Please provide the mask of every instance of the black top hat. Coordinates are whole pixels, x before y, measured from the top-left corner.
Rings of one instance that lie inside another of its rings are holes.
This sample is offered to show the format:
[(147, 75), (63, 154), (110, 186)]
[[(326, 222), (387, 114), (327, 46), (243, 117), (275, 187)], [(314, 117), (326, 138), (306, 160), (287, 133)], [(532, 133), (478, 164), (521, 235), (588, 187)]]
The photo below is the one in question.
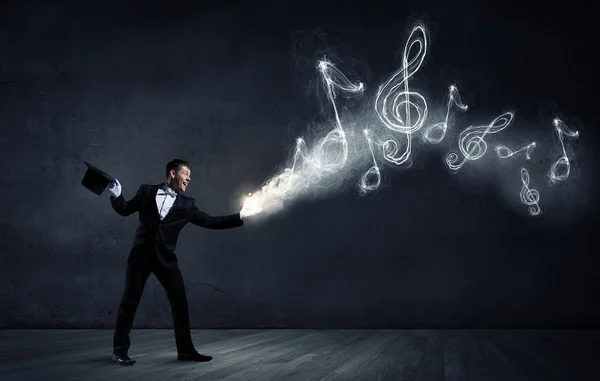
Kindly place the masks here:
[(86, 188), (99, 196), (114, 179), (113, 177), (100, 170), (89, 163), (84, 161), (85, 165), (88, 167), (84, 176), (81, 184)]

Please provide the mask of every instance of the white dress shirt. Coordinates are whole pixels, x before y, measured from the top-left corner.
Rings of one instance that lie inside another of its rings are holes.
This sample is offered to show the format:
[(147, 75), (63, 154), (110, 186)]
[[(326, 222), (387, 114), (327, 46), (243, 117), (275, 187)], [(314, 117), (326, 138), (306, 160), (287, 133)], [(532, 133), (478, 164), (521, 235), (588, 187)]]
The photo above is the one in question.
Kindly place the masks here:
[(157, 192), (156, 198), (157, 208), (161, 220), (163, 220), (173, 205), (177, 197), (177, 193), (169, 187), (167, 185), (164, 189), (159, 188)]

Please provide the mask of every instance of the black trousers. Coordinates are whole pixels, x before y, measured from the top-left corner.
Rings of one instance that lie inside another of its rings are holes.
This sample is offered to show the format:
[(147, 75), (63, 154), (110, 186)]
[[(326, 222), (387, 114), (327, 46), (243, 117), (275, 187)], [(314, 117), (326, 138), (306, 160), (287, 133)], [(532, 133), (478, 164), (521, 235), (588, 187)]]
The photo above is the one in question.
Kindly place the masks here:
[(178, 268), (170, 269), (161, 267), (155, 259), (149, 263), (128, 263), (126, 271), (125, 287), (118, 311), (115, 332), (114, 330), (113, 348), (115, 352), (127, 353), (131, 343), (129, 335), (133, 325), (134, 317), (141, 299), (144, 287), (150, 274), (153, 272), (165, 290), (172, 309), (172, 316), (174, 327), (176, 343), (178, 353), (190, 352), (194, 350), (190, 332), (189, 309), (182, 274)]

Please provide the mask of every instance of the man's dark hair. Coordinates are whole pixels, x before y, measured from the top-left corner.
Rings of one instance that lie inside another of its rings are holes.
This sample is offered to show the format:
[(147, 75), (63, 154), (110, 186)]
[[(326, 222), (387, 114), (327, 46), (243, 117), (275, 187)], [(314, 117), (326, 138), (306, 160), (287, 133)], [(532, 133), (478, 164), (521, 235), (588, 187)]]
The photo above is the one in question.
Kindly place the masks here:
[(167, 163), (166, 170), (166, 176), (168, 179), (171, 170), (175, 170), (175, 172), (178, 172), (183, 166), (187, 167), (191, 169), (191, 168), (188, 162), (184, 160), (180, 159), (174, 159)]

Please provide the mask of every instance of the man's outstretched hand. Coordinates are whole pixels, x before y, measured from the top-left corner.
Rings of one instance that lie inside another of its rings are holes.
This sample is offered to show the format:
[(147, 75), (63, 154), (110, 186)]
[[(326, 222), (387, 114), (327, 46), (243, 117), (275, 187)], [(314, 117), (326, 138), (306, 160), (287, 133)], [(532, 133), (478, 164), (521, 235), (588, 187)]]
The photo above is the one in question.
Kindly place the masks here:
[(258, 199), (249, 196), (245, 201), (242, 208), (240, 212), (240, 218), (243, 219), (246, 217), (254, 215), (259, 213), (262, 212), (262, 207)]
[(121, 192), (121, 185), (117, 179), (115, 179), (109, 184), (108, 189), (109, 191), (115, 198), (120, 196)]

